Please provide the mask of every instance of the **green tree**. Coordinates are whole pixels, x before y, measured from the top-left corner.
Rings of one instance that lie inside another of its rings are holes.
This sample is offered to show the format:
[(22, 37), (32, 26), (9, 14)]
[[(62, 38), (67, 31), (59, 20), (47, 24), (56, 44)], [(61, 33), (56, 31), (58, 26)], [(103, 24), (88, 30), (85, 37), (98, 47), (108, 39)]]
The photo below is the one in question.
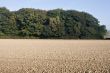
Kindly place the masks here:
[(0, 31), (2, 35), (13, 36), (15, 36), (17, 32), (16, 22), (15, 18), (16, 20), (16, 16), (12, 11), (11, 13), (8, 9), (4, 8), (0, 8)]
[(103, 37), (107, 31), (105, 25), (100, 25), (100, 24), (97, 18), (96, 18), (90, 14), (86, 12), (81, 12), (73, 10), (64, 10), (60, 9), (48, 10), (48, 11), (37, 9), (27, 8), (23, 8), (17, 11), (10, 11), (6, 8), (5, 7), (1, 7), (0, 10), (0, 37), (2, 36), (10, 38), (16, 37), (31, 38), (56, 38), (79, 39), (103, 39)]

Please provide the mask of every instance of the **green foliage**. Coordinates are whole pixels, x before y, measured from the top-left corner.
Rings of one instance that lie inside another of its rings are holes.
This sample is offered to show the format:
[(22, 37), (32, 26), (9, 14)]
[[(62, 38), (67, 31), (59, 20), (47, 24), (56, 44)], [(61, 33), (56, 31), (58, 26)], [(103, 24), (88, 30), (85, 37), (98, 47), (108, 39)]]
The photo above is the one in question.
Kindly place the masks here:
[(16, 15), (12, 12), (8, 12), (10, 11), (5, 8), (0, 8), (0, 32), (5, 35), (16, 35), (17, 31), (16, 33), (17, 30), (16, 25), (16, 21), (15, 18), (16, 20)]
[(104, 25), (100, 25), (98, 19), (97, 19), (90, 14), (89, 14), (85, 12), (80, 12), (73, 10), (66, 10), (58, 9), (46, 11), (37, 9), (28, 8), (24, 8), (17, 11), (13, 11), (13, 12), (10, 11), (4, 7), (3, 7), (1, 8), (0, 9), (0, 37), (5, 36), (3, 37), (16, 38), (35, 38), (56, 38), (79, 39), (102, 39), (106, 32), (107, 31), (105, 26)]

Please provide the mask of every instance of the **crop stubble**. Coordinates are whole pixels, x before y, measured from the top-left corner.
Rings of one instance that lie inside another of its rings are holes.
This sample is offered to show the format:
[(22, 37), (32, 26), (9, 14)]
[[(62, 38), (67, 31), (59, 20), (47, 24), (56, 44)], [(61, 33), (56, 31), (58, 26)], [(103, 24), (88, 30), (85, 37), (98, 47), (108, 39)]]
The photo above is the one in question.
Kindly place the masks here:
[(110, 41), (108, 40), (44, 40), (20, 39), (0, 39), (0, 73), (110, 73)]

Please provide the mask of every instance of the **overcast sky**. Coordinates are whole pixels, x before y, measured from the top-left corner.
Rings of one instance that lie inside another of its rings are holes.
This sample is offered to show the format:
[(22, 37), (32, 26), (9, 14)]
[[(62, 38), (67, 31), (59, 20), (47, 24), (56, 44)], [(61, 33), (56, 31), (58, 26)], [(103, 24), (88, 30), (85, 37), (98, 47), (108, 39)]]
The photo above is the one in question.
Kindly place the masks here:
[(0, 7), (5, 7), (11, 10), (11, 11), (20, 9), (21, 8), (30, 8), (43, 9), (47, 10), (59, 8), (66, 9), (66, 10), (69, 9), (81, 11), (83, 11), (87, 12), (91, 14), (97, 18), (99, 19), (100, 23), (101, 24), (106, 25), (107, 29), (109, 29), (110, 31), (110, 0), (0, 0)]

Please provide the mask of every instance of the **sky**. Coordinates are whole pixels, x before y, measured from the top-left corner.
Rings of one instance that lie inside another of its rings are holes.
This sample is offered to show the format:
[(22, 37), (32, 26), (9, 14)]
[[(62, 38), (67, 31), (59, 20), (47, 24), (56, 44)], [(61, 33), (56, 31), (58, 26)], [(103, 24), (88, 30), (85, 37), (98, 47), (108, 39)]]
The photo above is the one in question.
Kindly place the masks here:
[(69, 10), (69, 9), (81, 11), (87, 12), (91, 14), (99, 20), (101, 25), (106, 25), (106, 27), (109, 31), (110, 29), (110, 0), (0, 0), (0, 7), (5, 7), (12, 11), (14, 11), (18, 10), (22, 8), (33, 8), (37, 9), (50, 10), (60, 8), (65, 10)]

